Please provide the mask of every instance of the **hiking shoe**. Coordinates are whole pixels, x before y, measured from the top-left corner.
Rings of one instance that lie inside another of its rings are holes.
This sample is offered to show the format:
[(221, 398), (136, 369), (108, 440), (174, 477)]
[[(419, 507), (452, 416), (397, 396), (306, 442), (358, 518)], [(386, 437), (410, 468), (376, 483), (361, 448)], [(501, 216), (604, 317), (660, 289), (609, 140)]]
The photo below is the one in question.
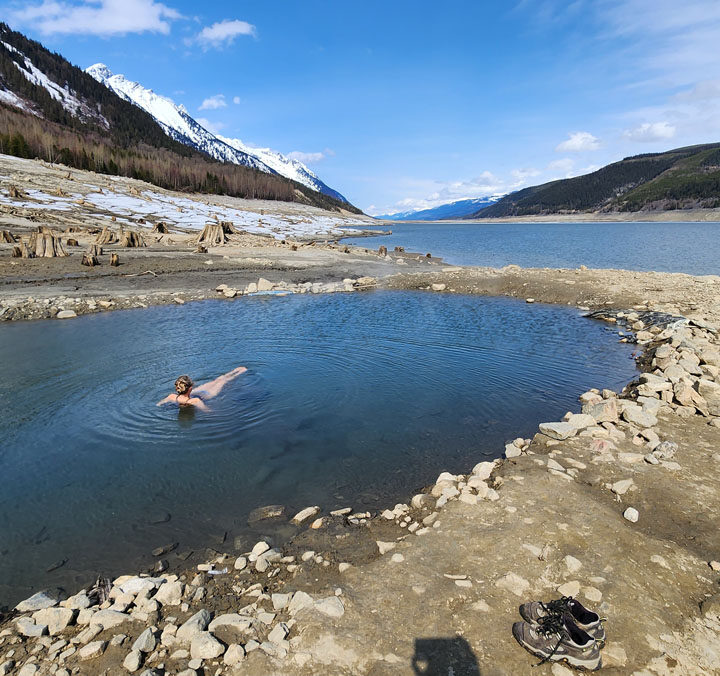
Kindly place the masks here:
[(522, 621), (514, 623), (512, 629), (513, 635), (519, 644), (535, 656), (542, 658), (540, 664), (551, 661), (556, 662), (567, 661), (573, 668), (593, 671), (601, 668), (601, 660), (600, 649), (595, 639), (575, 624), (570, 614), (566, 612), (561, 615), (557, 614), (545, 616), (537, 625)]
[(585, 608), (581, 603), (572, 597), (564, 597), (545, 603), (536, 601), (520, 605), (519, 612), (523, 619), (532, 624), (536, 624), (546, 617), (569, 612), (575, 624), (592, 637), (603, 647), (606, 638), (605, 631), (601, 618), (598, 614)]

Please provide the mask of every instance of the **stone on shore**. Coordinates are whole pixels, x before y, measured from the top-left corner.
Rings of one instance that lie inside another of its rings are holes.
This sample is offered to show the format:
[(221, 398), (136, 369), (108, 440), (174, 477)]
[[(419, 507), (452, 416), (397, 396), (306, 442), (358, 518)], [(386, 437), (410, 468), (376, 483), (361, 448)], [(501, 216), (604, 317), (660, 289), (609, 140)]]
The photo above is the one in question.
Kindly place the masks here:
[(509, 572), (500, 578), (495, 582), (495, 586), (510, 592), (519, 597), (523, 596), (530, 585), (528, 581), (512, 572)]
[(333, 596), (318, 600), (314, 605), (314, 608), (323, 614), (335, 618), (342, 617), (345, 611), (344, 605), (338, 597)]
[(67, 608), (45, 608), (33, 613), (33, 618), (38, 624), (47, 625), (48, 633), (52, 636), (59, 634), (64, 631), (67, 626), (71, 624), (75, 617), (75, 611)]
[(236, 666), (238, 664), (245, 658), (245, 651), (241, 645), (237, 644), (230, 644), (227, 649), (223, 657), (223, 663), (230, 667)]
[(185, 623), (178, 628), (176, 635), (178, 641), (190, 643), (195, 635), (206, 630), (210, 622), (211, 618), (210, 612), (206, 609), (202, 609), (189, 618)]
[(52, 591), (41, 591), (16, 605), (15, 609), (19, 612), (32, 612), (43, 609), (53, 607), (58, 605), (59, 599)]
[(78, 651), (78, 655), (81, 660), (87, 660), (96, 658), (103, 654), (107, 646), (107, 641), (96, 641), (86, 645)]
[(397, 543), (391, 542), (376, 541), (380, 554), (383, 555), (389, 551), (395, 549)]
[(558, 586), (557, 589), (558, 593), (564, 596), (577, 596), (580, 590), (580, 583), (575, 580), (574, 581), (570, 581)]
[(68, 319), (77, 317), (77, 313), (73, 310), (62, 310), (57, 313), (56, 318), (59, 319)]
[(143, 663), (143, 656), (141, 652), (137, 650), (132, 650), (125, 658), (123, 662), (123, 666), (128, 672), (132, 673), (140, 669)]
[(628, 422), (644, 428), (649, 427), (654, 427), (659, 423), (655, 416), (645, 412), (641, 407), (635, 405), (626, 407), (623, 411), (623, 418)]
[(125, 613), (109, 609), (105, 609), (94, 613), (90, 621), (90, 626), (99, 626), (103, 629), (111, 629), (134, 619)]
[(477, 477), (481, 480), (485, 480), (489, 478), (496, 465), (495, 461), (484, 461), (479, 463), (474, 466), (472, 471), (472, 475)]
[(564, 440), (576, 435), (579, 429), (566, 422), (550, 422), (548, 423), (540, 423), (539, 428), (540, 432), (553, 439), (558, 440)]
[(299, 525), (310, 518), (316, 516), (320, 511), (320, 506), (312, 506), (304, 509), (297, 513), (291, 520), (293, 524)]
[(636, 509), (632, 507), (628, 507), (623, 514), (623, 517), (627, 520), (633, 523), (637, 522), (639, 518), (639, 513)]
[(132, 650), (144, 653), (150, 653), (155, 649), (157, 642), (152, 628), (148, 626), (140, 635), (132, 645)]
[(36, 623), (35, 620), (29, 617), (20, 617), (15, 621), (15, 626), (19, 634), (26, 637), (38, 637), (43, 636), (48, 633), (48, 627), (45, 625)]
[(190, 651), (192, 659), (213, 659), (223, 654), (226, 648), (209, 632), (200, 631), (193, 636)]

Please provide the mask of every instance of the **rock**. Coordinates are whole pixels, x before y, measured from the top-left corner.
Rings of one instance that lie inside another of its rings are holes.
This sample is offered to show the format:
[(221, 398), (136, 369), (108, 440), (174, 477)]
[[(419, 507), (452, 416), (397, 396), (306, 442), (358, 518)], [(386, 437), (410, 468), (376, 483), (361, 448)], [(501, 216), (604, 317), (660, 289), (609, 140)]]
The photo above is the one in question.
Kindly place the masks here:
[(535, 299), (533, 298), (526, 298), (525, 301), (526, 303), (531, 304), (535, 302)]
[(123, 666), (128, 672), (132, 673), (140, 669), (142, 665), (143, 661), (143, 657), (141, 652), (137, 650), (132, 650), (126, 657), (123, 662)]
[(645, 412), (638, 406), (633, 407), (626, 407), (623, 411), (623, 417), (626, 421), (639, 427), (654, 427), (659, 423), (655, 416)]
[(232, 667), (240, 663), (245, 657), (245, 651), (241, 645), (235, 644), (230, 644), (224, 654), (223, 661), (227, 666)]
[(336, 618), (342, 617), (345, 611), (342, 601), (337, 596), (327, 597), (328, 598), (318, 600), (314, 605), (315, 609), (325, 615)]
[(716, 382), (701, 378), (697, 383), (700, 396), (706, 401), (709, 414), (713, 416), (720, 416), (720, 384), (716, 383)]
[(20, 669), (17, 676), (35, 676), (38, 672), (38, 666), (33, 663), (27, 663)]
[(52, 636), (59, 634), (64, 631), (66, 627), (72, 623), (75, 617), (75, 611), (67, 608), (46, 608), (33, 613), (33, 619), (39, 624), (46, 625), (48, 629), (48, 633)]
[(564, 556), (564, 562), (567, 568), (570, 573), (574, 573), (578, 571), (582, 567), (582, 563), (577, 559), (570, 555)]
[(605, 667), (614, 668), (625, 667), (627, 663), (627, 655), (625, 649), (619, 644), (612, 642), (607, 644), (603, 650), (603, 666)]
[(396, 543), (392, 542), (388, 542), (376, 541), (380, 554), (383, 555), (389, 551), (393, 550), (396, 546)]
[(289, 632), (289, 627), (283, 622), (279, 622), (274, 628), (268, 635), (268, 640), (276, 644), (280, 644), (280, 642), (285, 640)]
[(587, 587), (583, 589), (584, 596), (590, 601), (596, 603), (600, 603), (602, 599), (602, 592), (596, 588), (592, 587)]
[(711, 569), (712, 570), (716, 572), (720, 571), (720, 561), (718, 561), (712, 560), (714, 561), (710, 561), (708, 565)]
[(7, 676), (13, 669), (16, 663), (12, 659), (3, 661), (0, 665), (0, 676)]
[(247, 566), (247, 562), (248, 564), (247, 558), (243, 556), (241, 556), (236, 559), (234, 566), (235, 570), (241, 571), (245, 569)]
[(343, 573), (352, 568), (351, 564), (346, 562), (342, 562), (338, 564), (338, 569), (340, 573)]
[(268, 280), (264, 278), (259, 278), (257, 285), (257, 291), (268, 291), (273, 289), (274, 284)]
[(405, 557), (402, 554), (398, 553), (394, 553), (391, 558), (391, 562), (396, 563), (401, 563), (405, 561)]
[(595, 418), (591, 415), (582, 413), (584, 414), (574, 414), (569, 417), (566, 422), (570, 425), (578, 430), (586, 429), (586, 428), (594, 426), (597, 422)]
[(560, 472), (565, 472), (565, 468), (560, 464), (552, 458), (547, 459), (547, 466), (549, 470), (554, 470)]
[(484, 461), (479, 463), (474, 466), (472, 471), (472, 475), (478, 478), (483, 481), (489, 478), (496, 465), (495, 461)]
[(505, 447), (505, 451), (504, 453), (506, 458), (511, 458), (518, 457), (522, 455), (522, 451), (518, 447), (513, 444), (507, 444)]
[(235, 298), (237, 295), (237, 289), (229, 287), (226, 288), (222, 290), (223, 295), (227, 298)]
[(437, 292), (444, 291), (446, 288), (446, 284), (442, 283), (434, 283), (430, 286), (432, 290)]
[(208, 630), (213, 633), (221, 627), (229, 627), (240, 632), (244, 631), (252, 625), (252, 618), (236, 613), (228, 613), (217, 616), (209, 625)]
[(411, 506), (415, 509), (432, 509), (435, 505), (435, 499), (431, 495), (427, 494), (418, 494), (412, 497)]
[(651, 453), (644, 455), (644, 461), (652, 465), (658, 465), (659, 461), (657, 457)]
[(157, 642), (154, 634), (152, 628), (147, 627), (140, 635), (132, 645), (132, 650), (144, 653), (150, 653), (155, 649)]
[(701, 605), (702, 614), (709, 618), (715, 618), (720, 619), (720, 594), (714, 594), (714, 595), (704, 600)]
[(639, 513), (636, 509), (632, 507), (628, 507), (623, 514), (623, 517), (627, 520), (633, 523), (637, 522), (639, 518)]
[(255, 293), (258, 291), (257, 284), (254, 282), (252, 282), (247, 285), (245, 292), (246, 294), (250, 294)]
[(611, 487), (611, 491), (618, 495), (624, 495), (634, 484), (633, 479), (625, 479), (615, 482)]
[(576, 435), (578, 429), (566, 422), (552, 422), (548, 423), (540, 423), (539, 428), (540, 432), (553, 439), (560, 440), (564, 440)]
[(669, 459), (673, 458), (678, 449), (677, 443), (670, 441), (663, 441), (654, 449), (652, 453), (656, 458), (660, 458)]
[(191, 642), (190, 652), (192, 659), (213, 659), (223, 654), (226, 648), (209, 632), (201, 631), (194, 635)]
[(567, 667), (561, 664), (557, 663), (552, 664), (551, 671), (552, 676), (574, 676), (574, 672)]
[(519, 597), (524, 595), (525, 591), (529, 588), (530, 584), (528, 581), (512, 572), (509, 572), (497, 580), (496, 579), (495, 586), (510, 592)]
[(163, 584), (153, 598), (156, 601), (164, 606), (167, 605), (179, 605), (182, 601), (182, 597), (185, 585), (180, 580)]
[(78, 657), (82, 660), (94, 659), (103, 654), (107, 646), (107, 641), (96, 641), (86, 645), (78, 651)]
[(277, 518), (284, 516), (286, 511), (285, 505), (266, 505), (252, 510), (248, 518), (248, 523), (254, 523), (259, 521)]
[[(270, 656), (279, 659), (284, 659), (287, 655), (287, 650), (283, 647), (269, 641), (265, 641), (260, 645), (260, 649), (265, 653)], [(399, 259), (396, 263), (400, 263)]]
[(99, 626), (105, 629), (111, 629), (124, 623), (133, 620), (130, 616), (122, 612), (106, 609), (94, 613), (90, 622), (90, 626)]
[(577, 596), (580, 590), (580, 583), (574, 579), (573, 581), (569, 581), (557, 587), (557, 591), (563, 596)]
[(75, 311), (71, 310), (62, 310), (57, 313), (56, 318), (59, 319), (68, 319), (77, 317), (77, 315)]
[[(251, 551), (251, 557), (254, 555), (255, 558), (269, 550), (271, 548), (269, 544), (265, 541), (257, 542)], [(249, 560), (253, 560), (252, 558)]]
[(319, 513), (321, 507), (317, 506), (312, 506), (304, 509), (297, 513), (291, 520), (293, 524), (299, 525), (303, 522)]
[(18, 612), (33, 612), (39, 610), (56, 606), (59, 601), (59, 597), (53, 592), (47, 590), (38, 592), (31, 597), (19, 603), (15, 608)]
[(178, 628), (176, 635), (177, 639), (182, 642), (190, 642), (195, 635), (206, 630), (211, 619), (210, 611), (202, 609), (189, 618), (185, 623)]
[(20, 635), (27, 637), (38, 637), (43, 636), (48, 633), (48, 627), (43, 624), (37, 624), (31, 617), (21, 617), (16, 620), (15, 625), (16, 629)]
[(307, 592), (298, 591), (294, 593), (288, 607), (288, 613), (292, 616), (301, 610), (310, 607), (314, 604), (314, 600)]

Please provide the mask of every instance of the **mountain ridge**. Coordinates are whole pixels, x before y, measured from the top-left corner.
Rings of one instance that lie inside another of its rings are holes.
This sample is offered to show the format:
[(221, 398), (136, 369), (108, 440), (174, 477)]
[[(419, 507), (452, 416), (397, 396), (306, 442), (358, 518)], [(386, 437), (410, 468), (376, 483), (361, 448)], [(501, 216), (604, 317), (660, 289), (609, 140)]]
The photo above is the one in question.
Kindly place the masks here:
[(487, 196), (489, 197), (473, 198), (459, 200), (434, 207), (426, 209), (405, 211), (392, 214), (377, 216), (378, 219), (395, 221), (410, 220), (425, 220), (429, 221), (440, 220), (449, 220), (467, 217), (469, 214), (474, 213), (495, 203), (502, 198), (502, 195)]

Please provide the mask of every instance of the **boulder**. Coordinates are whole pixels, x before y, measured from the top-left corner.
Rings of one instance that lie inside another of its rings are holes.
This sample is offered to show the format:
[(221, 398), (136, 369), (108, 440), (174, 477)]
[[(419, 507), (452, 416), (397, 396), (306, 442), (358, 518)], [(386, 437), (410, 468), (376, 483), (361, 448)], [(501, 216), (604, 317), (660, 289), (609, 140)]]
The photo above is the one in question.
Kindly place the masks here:
[(19, 612), (32, 612), (46, 608), (57, 606), (60, 598), (55, 592), (49, 591), (39, 591), (31, 597), (19, 603), (15, 608)]
[(614, 397), (610, 399), (602, 400), (592, 403), (585, 403), (582, 407), (582, 413), (591, 416), (596, 423), (606, 422), (615, 423), (618, 419), (618, 414), (617, 401)]
[(655, 427), (658, 423), (657, 418), (653, 415), (644, 411), (640, 406), (627, 406), (623, 411), (623, 417), (626, 421), (639, 427)]
[(189, 618), (184, 624), (179, 627), (176, 634), (176, 638), (182, 642), (191, 642), (195, 635), (206, 630), (211, 620), (211, 615), (208, 610), (202, 609)]
[(191, 641), (190, 654), (193, 659), (213, 659), (222, 655), (225, 651), (225, 646), (216, 639), (210, 632), (204, 631), (200, 631), (194, 635)]
[(564, 440), (574, 436), (577, 434), (578, 429), (566, 422), (550, 422), (548, 423), (540, 423), (539, 428), (540, 432), (553, 439), (560, 440)]
[(110, 629), (120, 625), (133, 619), (128, 614), (114, 610), (106, 609), (94, 613), (90, 621), (90, 626), (99, 626), (103, 629)]
[(47, 608), (34, 612), (33, 619), (39, 624), (47, 625), (48, 632), (52, 637), (64, 631), (66, 627), (72, 623), (76, 615), (76, 611), (66, 608)]
[(293, 524), (299, 525), (303, 522), (319, 513), (321, 507), (317, 506), (312, 506), (304, 509), (297, 513), (291, 520)]
[(720, 384), (706, 379), (700, 379), (697, 384), (698, 388), (698, 392), (703, 398), (706, 401), (709, 414), (713, 416), (720, 416)]
[(152, 598), (162, 605), (179, 605), (182, 601), (182, 596), (185, 585), (180, 580), (163, 584)]

